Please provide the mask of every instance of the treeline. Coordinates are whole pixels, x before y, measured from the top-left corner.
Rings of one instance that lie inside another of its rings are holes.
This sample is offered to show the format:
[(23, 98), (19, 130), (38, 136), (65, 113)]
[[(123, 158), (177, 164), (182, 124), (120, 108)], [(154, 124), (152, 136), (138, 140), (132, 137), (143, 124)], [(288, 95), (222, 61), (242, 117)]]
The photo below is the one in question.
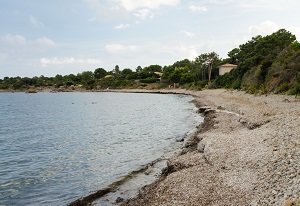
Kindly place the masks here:
[(216, 87), (222, 87), (246, 90), (251, 93), (268, 93), (272, 92), (277, 93), (300, 94), (300, 43), (296, 39), (295, 35), (283, 29), (282, 29), (272, 34), (264, 37), (260, 36), (255, 37), (246, 43), (239, 46), (228, 53), (229, 58), (225, 60), (226, 62), (236, 64), (238, 65), (237, 69), (233, 70), (225, 75), (217, 77), (214, 82)]
[(139, 88), (147, 86), (147, 85), (156, 83), (156, 86), (160, 88), (167, 87), (176, 83), (176, 84), (186, 88), (195, 88), (195, 89), (204, 87), (208, 83), (209, 75), (207, 65), (209, 62), (213, 62), (212, 64), (211, 79), (214, 79), (218, 74), (218, 69), (217, 67), (222, 61), (216, 53), (212, 52), (213, 53), (201, 54), (193, 61), (186, 59), (176, 62), (172, 65), (162, 67), (159, 65), (151, 65), (143, 68), (139, 66), (134, 70), (127, 68), (121, 70), (117, 64), (113, 70), (108, 71), (103, 68), (98, 68), (93, 71), (85, 71), (76, 75), (72, 74), (63, 76), (58, 74), (54, 77), (47, 77), (43, 76), (30, 78), (26, 77), (4, 77), (4, 79), (0, 81), (0, 89), (7, 90), (25, 90), (33, 87), (38, 88), (38, 87), (47, 88), (78, 88), (78, 87), (90, 90), (93, 89), (105, 89), (109, 88), (113, 89), (122, 88)]
[[(168, 66), (152, 65), (143, 68), (139, 66), (133, 70), (129, 68), (126, 68), (121, 70), (117, 64), (113, 70), (109, 71), (103, 68), (98, 68), (93, 71), (86, 71), (76, 75), (72, 74), (63, 76), (47, 77), (42, 76), (30, 78), (26, 77), (6, 77), (0, 80), (0, 89), (5, 90), (25, 90), (32, 87), (67, 88), (99, 89), (114, 88), (140, 88), (149, 85), (155, 85), (160, 88), (167, 87), (175, 83), (183, 88), (190, 89), (200, 89), (204, 87), (215, 88), (224, 88), (242, 89), (252, 93), (267, 93), (272, 92), (277, 93), (300, 94), (300, 44), (296, 41), (296, 37), (288, 31), (282, 29), (272, 34), (264, 37), (258, 36), (230, 51), (227, 59), (220, 59), (218, 55), (214, 52), (201, 54), (192, 61), (185, 59)], [(218, 65), (229, 63), (238, 65), (238, 67), (225, 75), (219, 76), (218, 71)]]

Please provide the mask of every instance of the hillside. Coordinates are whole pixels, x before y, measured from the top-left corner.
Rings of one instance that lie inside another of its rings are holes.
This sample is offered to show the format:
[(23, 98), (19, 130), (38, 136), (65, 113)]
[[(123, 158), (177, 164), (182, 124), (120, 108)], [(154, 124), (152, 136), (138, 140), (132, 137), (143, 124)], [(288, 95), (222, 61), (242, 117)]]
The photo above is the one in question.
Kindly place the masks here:
[(287, 92), (290, 94), (300, 94), (300, 44), (296, 40), (295, 36), (283, 29), (266, 37), (258, 36), (234, 49), (228, 53), (229, 58), (225, 61), (239, 65), (238, 68), (223, 76), (219, 76), (215, 81), (216, 87), (223, 87), (246, 90), (251, 93), (261, 92), (262, 93), (268, 93), (272, 92), (277, 93), (282, 93)]

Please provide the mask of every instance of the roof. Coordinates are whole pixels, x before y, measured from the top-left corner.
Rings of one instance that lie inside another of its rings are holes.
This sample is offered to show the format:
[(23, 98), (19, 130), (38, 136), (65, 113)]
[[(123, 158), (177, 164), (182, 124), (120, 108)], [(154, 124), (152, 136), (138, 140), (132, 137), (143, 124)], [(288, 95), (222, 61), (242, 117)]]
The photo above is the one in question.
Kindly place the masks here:
[(160, 72), (154, 72), (156, 75), (161, 76), (164, 74)]
[(237, 67), (237, 65), (233, 64), (227, 64), (229, 63), (219, 66), (221, 67)]

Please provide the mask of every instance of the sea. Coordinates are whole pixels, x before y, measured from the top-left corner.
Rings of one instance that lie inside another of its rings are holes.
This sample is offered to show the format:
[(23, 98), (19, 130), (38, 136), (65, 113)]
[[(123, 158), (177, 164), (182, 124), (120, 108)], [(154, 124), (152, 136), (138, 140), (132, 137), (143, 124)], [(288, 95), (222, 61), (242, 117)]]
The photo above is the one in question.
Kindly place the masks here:
[(8, 93), (0, 93), (0, 206), (21, 205), (66, 205), (75, 200), (107, 186), (123, 176), (161, 157), (182, 145), (177, 140), (184, 136), (200, 124), (201, 119), (196, 112), (194, 104), (191, 103), (192, 97), (184, 95), (164, 94), (93, 92), (54, 93), (42, 92), (34, 94), (28, 94), (20, 92)]

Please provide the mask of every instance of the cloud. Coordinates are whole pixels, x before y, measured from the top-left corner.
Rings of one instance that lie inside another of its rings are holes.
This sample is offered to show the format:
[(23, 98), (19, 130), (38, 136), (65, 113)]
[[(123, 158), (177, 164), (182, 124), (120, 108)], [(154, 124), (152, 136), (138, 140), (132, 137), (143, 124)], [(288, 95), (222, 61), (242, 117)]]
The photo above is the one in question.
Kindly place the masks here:
[(89, 65), (93, 65), (102, 63), (102, 61), (98, 59), (90, 58), (82, 58), (68, 57), (60, 58), (56, 57), (52, 58), (45, 58), (45, 57), (40, 59), (40, 63), (42, 66), (43, 67), (47, 67), (53, 65), (67, 65), (74, 64)]
[(206, 6), (196, 5), (190, 5), (189, 8), (191, 11), (196, 12), (206, 12), (208, 10)]
[(245, 0), (243, 1), (239, 1), (237, 5), (241, 8), (244, 9), (252, 9), (250, 10), (258, 9), (275, 10), (281, 10), (286, 9), (288, 4), (287, 4), (285, 0), (278, 0), (271, 3), (267, 1), (263, 0)]
[(187, 37), (191, 38), (195, 36), (195, 34), (191, 32), (186, 31), (182, 31), (182, 33), (186, 35)]
[(248, 32), (251, 37), (259, 35), (266, 36), (264, 35), (269, 35), (283, 28), (289, 31), (296, 36), (299, 41), (300, 39), (300, 28), (299, 26), (289, 25), (280, 25), (272, 21), (267, 20), (267, 21), (262, 22), (257, 25), (252, 25), (248, 27)]
[(291, 33), (292, 31), (292, 34), (296, 35), (297, 40), (300, 41), (300, 27), (293, 26), (289, 26), (291, 27), (288, 27), (288, 29)]
[(258, 35), (260, 35), (264, 36), (269, 35), (283, 28), (290, 32), (296, 36), (299, 41), (300, 37), (300, 27), (287, 25), (280, 25), (275, 22), (267, 20), (268, 21), (264, 21), (256, 25), (252, 25), (248, 27), (248, 32), (244, 34), (243, 38), (242, 38), (239, 40), (235, 41), (234, 45), (237, 46), (249, 40), (249, 39)]
[(164, 46), (161, 50), (165, 52), (170, 53), (173, 55), (178, 56), (178, 58), (187, 58), (191, 60), (198, 56), (199, 55), (197, 47), (194, 45), (189, 45), (182, 43), (181, 43), (174, 45)]
[(286, 0), (279, 0), (273, 1), (271, 4), (269, 1), (263, 0), (241, 0), (243, 1), (237, 0), (201, 0), (201, 5), (193, 4), (190, 5), (189, 9), (193, 11), (198, 11), (202, 12), (207, 11), (207, 6), (212, 7), (226, 6), (227, 7), (235, 7), (239, 9), (248, 10), (253, 10), (262, 9), (270, 11), (276, 10), (275, 11), (283, 10), (289, 7), (292, 4), (286, 3)]
[(174, 6), (179, 4), (180, 2), (180, 0), (137, 0), (119, 0), (120, 5), (128, 11), (133, 11), (137, 9), (143, 8), (154, 9), (158, 8), (161, 6)]
[(154, 16), (153, 12), (151, 10), (147, 9), (139, 9), (141, 10), (137, 10), (134, 14), (134, 16), (135, 16), (143, 20), (147, 19), (148, 18), (153, 18)]
[(134, 45), (130, 45), (116, 44), (109, 44), (105, 46), (105, 50), (109, 53), (116, 53), (129, 52), (133, 52), (137, 50), (138, 48), (138, 47)]
[(46, 37), (41, 37), (43, 38), (39, 38), (35, 40), (34, 45), (35, 45), (42, 48), (53, 48), (57, 46), (57, 44), (52, 40)]
[(21, 35), (16, 34), (18, 35), (16, 35), (8, 34), (4, 36), (0, 36), (0, 43), (5, 45), (12, 46), (23, 46), (27, 44), (27, 42), (26, 38)]
[(233, 47), (237, 47), (242, 44), (243, 44), (253, 37), (260, 35), (264, 36), (269, 35), (279, 30), (280, 28), (278, 24), (272, 21), (268, 20), (255, 25), (252, 25), (248, 26), (248, 31), (245, 31), (245, 32), (240, 39), (236, 39), (233, 44), (235, 46)]
[(120, 16), (124, 16), (127, 12), (120, 4), (119, 0), (82, 0), (85, 2), (89, 9), (93, 11), (93, 16), (87, 20), (90, 22), (93, 22), (97, 20), (101, 20), (115, 18), (120, 18)]
[(131, 25), (127, 24), (120, 24), (114, 27), (116, 29), (125, 29), (129, 27)]
[(34, 26), (35, 27), (42, 27), (45, 25), (43, 23), (39, 21), (33, 16), (29, 16), (29, 20), (30, 24)]
[(32, 40), (27, 40), (24, 36), (16, 34), (17, 35), (8, 34), (4, 36), (0, 36), (0, 44), (6, 47), (7, 48), (20, 48), (20, 47), (29, 49), (44, 48), (52, 48), (57, 46), (57, 44), (52, 40), (46, 37), (36, 38), (38, 39)]
[(152, 10), (160, 8), (162, 6), (175, 6), (179, 4), (181, 0), (84, 0), (90, 9), (95, 12), (95, 16), (87, 21), (101, 20), (109, 18), (113, 18), (128, 17), (128, 14), (132, 15), (140, 19), (144, 20), (148, 18), (153, 18), (154, 14)]
[(273, 33), (280, 29), (280, 27), (275, 22), (269, 21), (265, 21), (257, 25), (252, 25), (248, 27), (248, 31), (251, 36), (251, 37), (259, 35), (265, 36)]

